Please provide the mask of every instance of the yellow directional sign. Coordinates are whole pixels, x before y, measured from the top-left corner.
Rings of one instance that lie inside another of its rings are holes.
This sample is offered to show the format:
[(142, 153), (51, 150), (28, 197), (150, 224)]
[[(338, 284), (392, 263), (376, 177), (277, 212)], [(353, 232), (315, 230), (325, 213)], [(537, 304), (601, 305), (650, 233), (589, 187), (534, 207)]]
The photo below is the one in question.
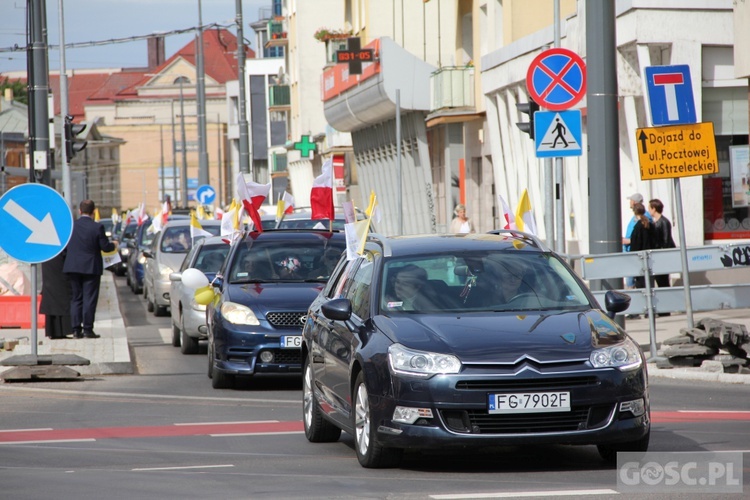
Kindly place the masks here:
[(719, 169), (713, 122), (636, 129), (639, 162), (642, 180), (663, 179), (702, 175), (718, 173)]

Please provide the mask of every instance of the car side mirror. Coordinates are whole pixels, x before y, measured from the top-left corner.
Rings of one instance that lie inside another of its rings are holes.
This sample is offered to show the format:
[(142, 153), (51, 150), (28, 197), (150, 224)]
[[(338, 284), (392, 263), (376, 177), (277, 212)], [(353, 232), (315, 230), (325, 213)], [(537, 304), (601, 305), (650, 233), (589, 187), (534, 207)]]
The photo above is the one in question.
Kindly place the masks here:
[(347, 321), (351, 318), (352, 312), (352, 307), (350, 299), (340, 298), (338, 299), (334, 299), (325, 303), (321, 307), (321, 311), (326, 318), (336, 321)]
[(175, 282), (182, 281), (182, 273), (178, 272), (172, 272), (171, 274), (170, 272), (169, 278), (171, 282)]
[(143, 255), (147, 258), (154, 258), (154, 257), (153, 253), (149, 250), (144, 249), (142, 252)]
[(631, 297), (624, 293), (612, 290), (606, 292), (605, 297), (605, 307), (611, 318), (613, 318), (617, 313), (622, 312), (628, 309), (631, 301)]
[(217, 274), (210, 284), (213, 287), (218, 289), (222, 288), (223, 284), (223, 278), (222, 276)]

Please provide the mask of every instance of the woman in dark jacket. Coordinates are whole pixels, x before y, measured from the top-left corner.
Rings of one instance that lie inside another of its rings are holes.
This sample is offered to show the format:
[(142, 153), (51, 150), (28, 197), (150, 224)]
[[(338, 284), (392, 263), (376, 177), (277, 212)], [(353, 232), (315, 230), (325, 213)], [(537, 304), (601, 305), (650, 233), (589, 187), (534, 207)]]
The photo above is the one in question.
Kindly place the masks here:
[[(635, 203), (633, 207), (633, 212), (636, 219), (636, 223), (630, 238), (630, 252), (636, 252), (644, 250), (649, 250), (657, 248), (655, 226), (645, 215), (646, 210), (642, 203)], [(635, 288), (645, 288), (645, 276), (637, 276), (635, 279)]]

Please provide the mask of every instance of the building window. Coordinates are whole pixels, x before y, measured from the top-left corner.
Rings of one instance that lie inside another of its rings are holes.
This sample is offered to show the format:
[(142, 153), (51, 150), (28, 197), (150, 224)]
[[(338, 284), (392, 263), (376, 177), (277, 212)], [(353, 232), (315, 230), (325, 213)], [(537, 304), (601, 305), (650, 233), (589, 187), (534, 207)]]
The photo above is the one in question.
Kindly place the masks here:
[(747, 135), (733, 136), (716, 136), (717, 155), (719, 160), (719, 173), (704, 177), (703, 181), (704, 213), (704, 240), (731, 239), (750, 239), (750, 158)]

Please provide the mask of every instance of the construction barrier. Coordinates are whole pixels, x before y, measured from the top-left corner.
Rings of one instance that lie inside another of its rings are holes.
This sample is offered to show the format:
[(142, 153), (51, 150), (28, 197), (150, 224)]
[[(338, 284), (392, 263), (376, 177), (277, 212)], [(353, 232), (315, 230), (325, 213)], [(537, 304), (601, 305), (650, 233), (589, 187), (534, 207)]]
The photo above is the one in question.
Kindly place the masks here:
[[(0, 296), (0, 329), (8, 329), (12, 328), (23, 329), (31, 329), (31, 296), (24, 295), (18, 296), (11, 295), (9, 296)], [(45, 314), (37, 314), (37, 328), (45, 328)], [(37, 312), (41, 302), (41, 296), (37, 296)]]

